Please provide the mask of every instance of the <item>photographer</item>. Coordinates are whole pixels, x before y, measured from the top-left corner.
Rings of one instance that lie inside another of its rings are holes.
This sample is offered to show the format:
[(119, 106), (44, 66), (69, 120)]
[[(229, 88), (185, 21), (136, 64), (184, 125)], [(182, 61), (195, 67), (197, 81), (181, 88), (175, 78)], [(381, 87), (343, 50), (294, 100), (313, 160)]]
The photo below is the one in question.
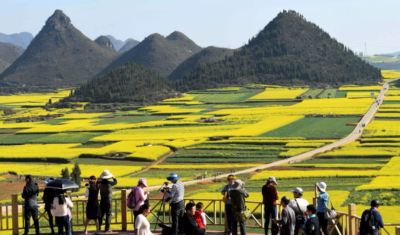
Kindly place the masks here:
[(182, 223), (179, 223), (184, 214), (183, 207), (184, 209), (184, 204), (183, 200), (184, 194), (184, 186), (182, 182), (177, 180), (181, 179), (180, 178), (176, 173), (171, 173), (169, 177), (167, 177), (167, 180), (172, 182), (173, 184), (170, 190), (169, 191), (169, 186), (164, 186), (164, 191), (163, 189), (164, 196), (166, 196), (171, 199), (170, 205), (171, 209), (172, 225), (172, 234), (175, 235), (182, 234), (183, 234), (183, 228)]

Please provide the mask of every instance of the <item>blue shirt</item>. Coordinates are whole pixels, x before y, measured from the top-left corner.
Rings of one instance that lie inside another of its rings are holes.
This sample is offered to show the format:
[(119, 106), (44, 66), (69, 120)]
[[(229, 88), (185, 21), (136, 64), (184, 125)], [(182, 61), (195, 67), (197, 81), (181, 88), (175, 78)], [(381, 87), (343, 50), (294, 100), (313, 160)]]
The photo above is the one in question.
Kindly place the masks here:
[(363, 213), (362, 218), (365, 212), (366, 213), (368, 211), (375, 211), (374, 215), (375, 219), (375, 233), (378, 233), (379, 228), (383, 228), (384, 226), (383, 220), (381, 214), (374, 208), (370, 208), (369, 210), (365, 210)]
[(319, 194), (317, 198), (317, 212), (324, 212), (325, 206), (328, 207), (329, 205), (329, 196), (327, 192), (323, 192), (319, 193)]

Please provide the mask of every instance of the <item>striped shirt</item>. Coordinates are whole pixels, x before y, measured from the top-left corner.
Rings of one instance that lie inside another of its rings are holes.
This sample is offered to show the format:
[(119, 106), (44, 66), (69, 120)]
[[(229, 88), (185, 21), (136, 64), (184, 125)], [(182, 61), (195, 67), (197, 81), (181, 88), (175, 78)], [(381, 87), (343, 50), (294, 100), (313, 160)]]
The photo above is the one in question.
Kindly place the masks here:
[(184, 184), (180, 181), (179, 181), (172, 185), (171, 192), (168, 192), (167, 190), (167, 196), (171, 198), (171, 203), (176, 203), (182, 201), (183, 201), (184, 193)]

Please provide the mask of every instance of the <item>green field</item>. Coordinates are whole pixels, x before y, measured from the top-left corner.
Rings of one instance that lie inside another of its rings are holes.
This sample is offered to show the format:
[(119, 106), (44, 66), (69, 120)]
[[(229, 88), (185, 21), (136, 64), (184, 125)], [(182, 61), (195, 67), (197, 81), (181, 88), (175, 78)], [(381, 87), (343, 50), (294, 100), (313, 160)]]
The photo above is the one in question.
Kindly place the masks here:
[(317, 138), (341, 138), (347, 136), (354, 128), (354, 126), (346, 126), (347, 123), (356, 123), (361, 119), (358, 117), (326, 118), (307, 117), (287, 125), (260, 135), (260, 137), (294, 137)]
[(338, 93), (338, 89), (325, 89), (322, 94), (319, 95), (318, 98), (337, 98)]
[(217, 94), (195, 94), (195, 97), (191, 100), (196, 101), (200, 101), (208, 103), (232, 103), (243, 102), (247, 99), (257, 94), (258, 93), (253, 92), (249, 92), (247, 93), (237, 93)]
[(301, 95), (302, 99), (313, 99), (317, 98), (317, 94), (318, 95), (324, 90), (322, 89), (309, 89), (308, 91)]

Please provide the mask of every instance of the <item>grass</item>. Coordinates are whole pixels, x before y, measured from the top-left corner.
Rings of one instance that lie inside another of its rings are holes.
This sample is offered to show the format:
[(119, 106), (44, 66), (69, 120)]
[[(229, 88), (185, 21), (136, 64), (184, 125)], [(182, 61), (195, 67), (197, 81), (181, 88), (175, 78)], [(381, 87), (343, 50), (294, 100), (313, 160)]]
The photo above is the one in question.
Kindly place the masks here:
[(247, 99), (257, 94), (253, 92), (248, 92), (250, 93), (238, 93), (218, 94), (196, 94), (192, 101), (202, 101), (208, 103), (230, 103), (243, 102)]
[(50, 134), (16, 134), (12, 135), (5, 135), (0, 137), (0, 144), (24, 144), (34, 140), (48, 136)]
[[(322, 94), (319, 95), (318, 98), (336, 98), (338, 94), (338, 89), (325, 89)], [(332, 95), (327, 95), (330, 94)]]
[(313, 99), (317, 98), (317, 95), (321, 93), (324, 90), (322, 89), (309, 89), (309, 90), (300, 96), (304, 99)]
[(28, 142), (32, 143), (84, 143), (97, 136), (100, 136), (108, 133), (104, 132), (80, 132), (78, 133), (60, 133), (48, 135), (43, 136), (43, 137), (33, 139)]
[(346, 136), (354, 130), (354, 126), (346, 126), (347, 123), (356, 123), (361, 119), (358, 117), (353, 117), (331, 118), (326, 118), (306, 117), (282, 127), (262, 134), (260, 137), (294, 137), (317, 138), (341, 138)]

